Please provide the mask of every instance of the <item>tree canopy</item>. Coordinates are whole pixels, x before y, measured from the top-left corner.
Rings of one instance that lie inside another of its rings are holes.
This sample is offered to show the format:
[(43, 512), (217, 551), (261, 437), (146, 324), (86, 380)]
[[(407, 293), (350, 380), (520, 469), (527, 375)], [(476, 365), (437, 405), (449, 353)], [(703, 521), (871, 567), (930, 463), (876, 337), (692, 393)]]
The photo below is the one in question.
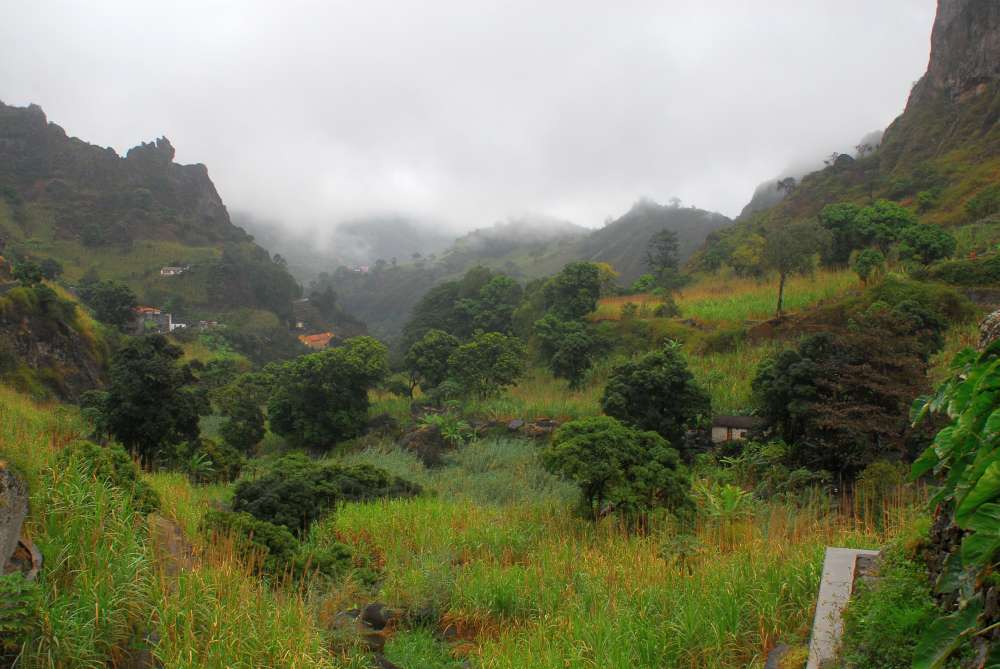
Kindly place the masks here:
[(632, 518), (655, 507), (665, 507), (677, 513), (685, 513), (692, 505), (688, 493), (690, 485), (686, 469), (681, 465), (678, 453), (656, 432), (639, 430), (625, 425), (610, 416), (596, 416), (566, 423), (557, 430), (550, 445), (542, 452), (542, 461), (548, 470), (577, 484), (581, 492), (580, 509), (583, 515), (593, 519), (607, 511), (613, 510)]
[(709, 395), (697, 384), (677, 346), (668, 345), (660, 350), (654, 351), (616, 367), (612, 372), (605, 388), (601, 403), (604, 413), (640, 429), (655, 431), (673, 444), (679, 443), (687, 429), (694, 426), (700, 418), (708, 417), (712, 408)]
[(274, 377), (273, 390), (268, 402), (268, 414), (272, 431), (287, 437), (294, 444), (301, 447), (328, 449), (339, 441), (356, 436), (364, 426), (369, 405), (368, 392), (387, 372), (387, 352), (385, 346), (371, 337), (357, 337), (346, 341), (341, 347), (299, 357), (285, 363), (272, 366), (271, 371)]

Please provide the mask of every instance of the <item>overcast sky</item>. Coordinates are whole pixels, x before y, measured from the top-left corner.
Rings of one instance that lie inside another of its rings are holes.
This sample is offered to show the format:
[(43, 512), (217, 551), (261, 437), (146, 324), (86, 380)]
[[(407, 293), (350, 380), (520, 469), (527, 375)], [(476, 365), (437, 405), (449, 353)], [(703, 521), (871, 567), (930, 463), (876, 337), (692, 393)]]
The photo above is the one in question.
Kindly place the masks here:
[(640, 195), (664, 201), (670, 197), (733, 216), (747, 202), (755, 185), (796, 162), (850, 149), (865, 132), (886, 126), (903, 108), (910, 86), (925, 70), (936, 0), (722, 0), (594, 1), (364, 0), (284, 1), (0, 0), (0, 99), (9, 104), (37, 103), (71, 135), (123, 152), (140, 141), (166, 134), (177, 149), (178, 162), (204, 162), (229, 208), (248, 210), (300, 229), (372, 213), (403, 212), (465, 229), (534, 211), (592, 226), (621, 213)]

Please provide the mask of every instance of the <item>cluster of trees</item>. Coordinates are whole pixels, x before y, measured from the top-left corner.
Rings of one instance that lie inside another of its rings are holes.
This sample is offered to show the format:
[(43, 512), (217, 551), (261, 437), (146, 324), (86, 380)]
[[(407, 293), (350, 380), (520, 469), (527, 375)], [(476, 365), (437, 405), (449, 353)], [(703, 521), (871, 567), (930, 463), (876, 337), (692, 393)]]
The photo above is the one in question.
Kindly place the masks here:
[(689, 473), (680, 461), (679, 450), (686, 432), (709, 417), (711, 408), (709, 395), (695, 383), (678, 346), (672, 344), (616, 367), (610, 375), (601, 402), (605, 415), (569, 422), (558, 429), (542, 457), (544, 465), (551, 471), (577, 484), (581, 490), (580, 509), (586, 517), (595, 518), (613, 511), (621, 514), (630, 522), (640, 522), (651, 509), (665, 508), (679, 517), (685, 517), (692, 509)]
[[(824, 249), (823, 262), (831, 266), (847, 266), (854, 252), (868, 250), (880, 253), (884, 259), (895, 246), (901, 260), (912, 260), (924, 265), (949, 257), (955, 252), (956, 241), (949, 233), (939, 226), (919, 222), (915, 213), (899, 204), (885, 200), (879, 200), (865, 207), (849, 202), (827, 205), (819, 214), (820, 225), (830, 232), (830, 244)], [(875, 254), (869, 253), (868, 264)]]
[[(127, 338), (111, 358), (106, 389), (87, 393), (82, 401), (99, 434), (113, 438), (149, 464), (184, 467), (199, 478), (233, 478), (239, 474), (242, 457), (253, 453), (264, 435), (266, 425), (297, 447), (326, 451), (338, 442), (359, 435), (367, 419), (369, 389), (383, 378), (387, 369), (385, 346), (368, 336), (348, 340), (343, 346), (266, 366), (262, 371), (242, 373), (220, 361), (205, 365), (180, 363), (184, 351), (161, 335)], [(199, 421), (213, 410), (222, 417), (221, 443), (201, 437)]]
[(781, 352), (761, 366), (752, 384), (757, 412), (764, 419), (769, 430), (790, 445), (790, 465), (832, 472), (851, 478), (873, 462), (882, 459), (906, 459), (912, 457), (923, 435), (910, 427), (908, 411), (913, 400), (927, 389), (926, 369), (929, 356), (941, 348), (947, 321), (925, 291), (916, 290), (915, 284), (897, 281), (876, 297), (844, 314), (845, 326), (809, 336), (793, 348)]

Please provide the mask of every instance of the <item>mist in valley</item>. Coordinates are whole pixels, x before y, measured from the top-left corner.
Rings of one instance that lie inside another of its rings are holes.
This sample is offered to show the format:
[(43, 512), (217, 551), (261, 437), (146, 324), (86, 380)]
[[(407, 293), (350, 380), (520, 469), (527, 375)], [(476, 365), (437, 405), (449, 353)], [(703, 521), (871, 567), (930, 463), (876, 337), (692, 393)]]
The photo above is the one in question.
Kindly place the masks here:
[(355, 264), (436, 253), (461, 234), (499, 222), (557, 220), (592, 228), (623, 214), (643, 195), (664, 203), (672, 196), (733, 218), (739, 214), (758, 184), (775, 176), (800, 173), (834, 151), (849, 152), (863, 134), (891, 122), (926, 63), (934, 0), (838, 1), (752, 3), (637, 2), (611, 12), (604, 3), (426, 3), (406, 2), (269, 4), (180, 2), (162, 6), (111, 1), (94, 6), (48, 0), (12, 3), (0, 28), (0, 98), (9, 104), (38, 103), (71, 134), (123, 152), (140, 141), (166, 134), (182, 162), (204, 162), (229, 209), (258, 234), (272, 235), (281, 245)]

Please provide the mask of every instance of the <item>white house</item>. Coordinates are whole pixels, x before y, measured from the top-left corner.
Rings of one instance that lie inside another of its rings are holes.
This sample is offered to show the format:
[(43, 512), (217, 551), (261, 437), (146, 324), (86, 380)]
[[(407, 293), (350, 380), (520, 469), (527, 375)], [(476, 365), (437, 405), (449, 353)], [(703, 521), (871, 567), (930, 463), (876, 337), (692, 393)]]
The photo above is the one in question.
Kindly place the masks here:
[(160, 271), (160, 275), (166, 277), (170, 276), (174, 276), (182, 274), (189, 269), (189, 266), (163, 266)]
[(713, 443), (720, 443), (728, 441), (738, 441), (746, 439), (747, 433), (761, 425), (761, 419), (751, 416), (736, 416), (720, 415), (713, 418), (711, 436)]

